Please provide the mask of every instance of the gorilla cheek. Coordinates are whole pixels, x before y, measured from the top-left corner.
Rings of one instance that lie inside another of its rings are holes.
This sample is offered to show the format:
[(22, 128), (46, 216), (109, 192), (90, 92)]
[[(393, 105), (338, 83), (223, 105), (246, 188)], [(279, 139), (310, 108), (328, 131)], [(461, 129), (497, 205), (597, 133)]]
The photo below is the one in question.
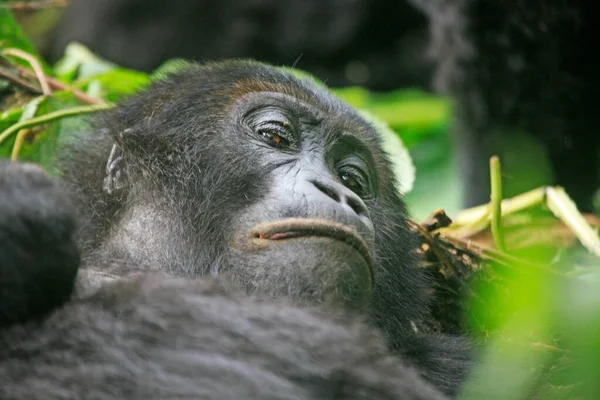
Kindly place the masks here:
[(371, 267), (362, 255), (352, 247), (341, 241), (324, 237), (303, 237), (286, 240), (275, 241), (258, 246), (238, 241), (230, 250), (227, 264), (228, 272), (238, 285), (250, 292), (261, 291), (273, 296), (286, 296), (302, 304), (340, 303), (346, 307), (357, 309), (367, 307), (371, 297), (373, 282)]

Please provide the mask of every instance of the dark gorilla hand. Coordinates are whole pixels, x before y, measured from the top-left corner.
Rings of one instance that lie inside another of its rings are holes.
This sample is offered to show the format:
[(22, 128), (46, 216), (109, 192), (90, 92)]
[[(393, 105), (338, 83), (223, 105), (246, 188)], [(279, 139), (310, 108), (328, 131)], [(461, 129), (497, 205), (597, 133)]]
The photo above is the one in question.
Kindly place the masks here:
[(312, 399), (445, 399), (442, 395), (423, 381), (413, 369), (387, 354), (381, 337), (359, 320), (340, 314), (328, 314), (239, 295), (217, 282), (147, 276), (108, 284), (90, 297), (62, 304), (71, 294), (78, 262), (72, 238), (73, 218), (70, 205), (57, 184), (38, 167), (1, 161), (0, 166), (0, 232), (3, 242), (0, 270), (0, 293), (2, 317), (0, 328), (0, 398), (7, 400), (103, 399), (247, 399), (251, 400)]
[(408, 227), (405, 207), (396, 189), (396, 181), (377, 132), (350, 107), (332, 96), (325, 88), (281, 70), (255, 62), (232, 61), (192, 67), (150, 87), (104, 116), (97, 133), (77, 139), (67, 151), (61, 169), (78, 198), (84, 225), (80, 236), (87, 268), (121, 276), (136, 271), (158, 270), (179, 276), (227, 275), (238, 287), (251, 294), (257, 292), (286, 297), (298, 304), (340, 304), (366, 313), (376, 325), (384, 329), (394, 347), (420, 366), (424, 374), (450, 394), (455, 392), (469, 362), (464, 343), (458, 339), (429, 338), (412, 330), (428, 313), (427, 296), (428, 284), (414, 252), (417, 240)]
[(79, 263), (79, 255), (74, 238), (75, 228), (75, 220), (72, 207), (64, 190), (39, 167), (32, 164), (13, 164), (6, 160), (0, 160), (0, 254), (2, 258), (0, 262), (0, 328), (43, 316), (49, 311), (63, 304), (70, 298)]

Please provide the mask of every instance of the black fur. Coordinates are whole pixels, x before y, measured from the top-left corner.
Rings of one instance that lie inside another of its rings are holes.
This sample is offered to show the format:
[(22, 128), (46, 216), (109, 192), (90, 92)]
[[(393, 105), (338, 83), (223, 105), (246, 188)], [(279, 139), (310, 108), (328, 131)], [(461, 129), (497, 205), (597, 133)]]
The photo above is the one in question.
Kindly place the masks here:
[[(71, 294), (77, 264), (73, 255), (71, 206), (52, 179), (35, 166), (2, 162), (0, 170), (1, 220), (11, 222), (0, 226), (3, 239), (10, 239), (11, 247), (3, 247), (0, 275), (14, 279), (0, 279), (0, 304), (3, 317), (0, 333), (0, 398), (7, 400), (64, 399), (316, 399), (445, 399), (442, 395), (423, 381), (414, 370), (388, 354), (382, 338), (359, 319), (343, 313), (327, 313), (240, 295), (219, 282), (147, 276), (110, 283), (89, 297), (74, 300), (64, 305), (50, 297), (49, 289), (62, 300)], [(44, 296), (28, 291), (38, 284), (46, 291)], [(31, 247), (43, 237), (43, 246)], [(61, 280), (47, 278), (60, 275)]]
[(389, 355), (380, 337), (361, 322), (338, 322), (310, 311), (280, 304), (262, 303), (233, 295), (216, 283), (163, 279), (143, 278), (110, 285), (91, 298), (74, 302), (55, 313), (41, 324), (20, 325), (0, 332), (0, 397), (7, 400), (18, 399), (198, 399), (444, 399), (442, 395), (423, 381), (415, 371)]
[(45, 315), (48, 311), (65, 303), (70, 297), (79, 264), (79, 255), (74, 238), (75, 224), (72, 205), (62, 187), (50, 179), (42, 169), (32, 164), (15, 165), (5, 160), (0, 160), (0, 252), (1, 258), (0, 279), (2, 287), (0, 294), (0, 328)]
[[(193, 67), (157, 83), (103, 116), (95, 133), (76, 139), (65, 152), (60, 169), (77, 198), (84, 225), (79, 236), (87, 270), (120, 276), (135, 272), (160, 271), (183, 277), (225, 275), (248, 293), (262, 292), (277, 297), (283, 296), (301, 304), (342, 304), (365, 311), (372, 321), (385, 332), (393, 347), (421, 368), (421, 372), (447, 393), (455, 394), (469, 364), (468, 346), (462, 339), (426, 335), (415, 330), (428, 313), (428, 284), (414, 252), (417, 240), (408, 227), (405, 207), (396, 189), (396, 183), (376, 132), (345, 104), (331, 96), (326, 89), (269, 66), (249, 61), (232, 61)], [(258, 224), (290, 219), (334, 221), (359, 234), (370, 255), (365, 259), (345, 244), (320, 237), (276, 241), (260, 240), (247, 235)], [(339, 164), (355, 163), (363, 172), (361, 191), (344, 186)], [(274, 130), (287, 139), (276, 146), (264, 138)], [(290, 119), (286, 129), (273, 127), (272, 119)], [(374, 283), (366, 273), (367, 259), (372, 259)], [(268, 131), (252, 128), (265, 120)]]

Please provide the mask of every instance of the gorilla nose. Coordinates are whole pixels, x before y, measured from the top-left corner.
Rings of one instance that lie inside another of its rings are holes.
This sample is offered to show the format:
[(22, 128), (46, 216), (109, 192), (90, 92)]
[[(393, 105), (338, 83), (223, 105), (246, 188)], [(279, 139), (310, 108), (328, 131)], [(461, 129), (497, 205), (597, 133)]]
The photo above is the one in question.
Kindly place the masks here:
[(310, 180), (311, 183), (321, 192), (338, 203), (351, 209), (359, 216), (368, 216), (368, 210), (365, 204), (361, 198), (349, 189), (342, 185), (336, 182), (326, 182), (322, 180)]

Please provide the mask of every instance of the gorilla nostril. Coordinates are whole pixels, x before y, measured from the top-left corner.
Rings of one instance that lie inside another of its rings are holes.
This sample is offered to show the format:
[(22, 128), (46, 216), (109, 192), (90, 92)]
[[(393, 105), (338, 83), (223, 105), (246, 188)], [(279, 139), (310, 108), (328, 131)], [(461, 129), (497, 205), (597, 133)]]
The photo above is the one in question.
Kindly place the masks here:
[(346, 204), (358, 215), (363, 215), (367, 214), (367, 210), (366, 206), (361, 199), (356, 196), (353, 192), (349, 191), (339, 190), (334, 187), (336, 186), (331, 186), (325, 183), (314, 180), (309, 181), (320, 191), (335, 201), (341, 204)]
[(336, 202), (340, 202), (341, 198), (340, 193), (334, 189), (323, 183), (319, 182), (315, 180), (310, 182), (318, 189), (329, 197), (336, 201)]
[(367, 211), (366, 206), (362, 201), (357, 198), (351, 197), (349, 196), (345, 198), (347, 203), (357, 215), (363, 215), (367, 214)]

